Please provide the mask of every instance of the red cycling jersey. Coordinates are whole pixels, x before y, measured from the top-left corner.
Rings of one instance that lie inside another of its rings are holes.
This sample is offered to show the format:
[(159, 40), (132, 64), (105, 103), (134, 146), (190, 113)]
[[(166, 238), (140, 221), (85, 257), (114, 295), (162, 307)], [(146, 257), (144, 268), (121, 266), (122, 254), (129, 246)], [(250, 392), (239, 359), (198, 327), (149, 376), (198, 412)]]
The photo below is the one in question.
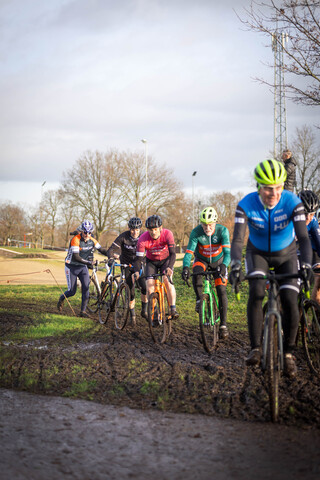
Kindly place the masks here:
[(148, 231), (144, 232), (139, 238), (137, 246), (136, 253), (137, 257), (142, 257), (146, 251), (146, 256), (149, 260), (154, 261), (160, 261), (166, 259), (169, 255), (169, 248), (174, 246), (174, 238), (173, 234), (170, 230), (166, 229), (162, 229), (159, 238), (155, 240), (151, 237)]

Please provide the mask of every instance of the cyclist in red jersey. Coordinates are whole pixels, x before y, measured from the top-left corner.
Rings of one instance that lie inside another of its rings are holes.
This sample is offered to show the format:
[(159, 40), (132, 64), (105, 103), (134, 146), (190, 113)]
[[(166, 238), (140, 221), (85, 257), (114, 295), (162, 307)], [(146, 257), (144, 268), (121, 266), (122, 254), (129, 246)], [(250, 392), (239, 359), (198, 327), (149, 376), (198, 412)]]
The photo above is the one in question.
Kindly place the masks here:
[[(158, 273), (162, 273), (169, 276), (172, 279), (174, 265), (176, 257), (174, 237), (171, 231), (162, 227), (162, 218), (157, 215), (153, 215), (147, 218), (145, 225), (147, 229), (139, 238), (136, 251), (136, 258), (134, 264), (134, 277), (138, 280), (142, 259), (146, 254), (146, 264), (147, 294), (148, 298), (154, 291), (154, 279), (151, 275)], [(174, 285), (170, 283), (167, 276), (164, 279), (168, 295), (171, 311), (172, 318), (178, 318), (178, 313), (176, 309), (176, 293)]]

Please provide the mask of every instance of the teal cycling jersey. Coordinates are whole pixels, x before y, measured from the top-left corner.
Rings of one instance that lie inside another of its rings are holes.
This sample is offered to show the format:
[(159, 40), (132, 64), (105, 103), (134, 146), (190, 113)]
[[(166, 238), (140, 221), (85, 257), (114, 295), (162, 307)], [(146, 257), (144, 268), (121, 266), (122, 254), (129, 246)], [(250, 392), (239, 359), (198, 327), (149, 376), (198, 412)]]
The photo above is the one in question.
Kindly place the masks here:
[(210, 236), (206, 235), (201, 225), (199, 225), (192, 230), (184, 258), (183, 263), (183, 267), (190, 266), (193, 254), (198, 259), (206, 261), (204, 262), (212, 263), (216, 262), (222, 258), (226, 268), (230, 262), (230, 243), (229, 232), (226, 226), (216, 224), (215, 232)]
[(243, 224), (248, 223), (249, 231), (249, 239), (255, 248), (267, 252), (276, 252), (285, 249), (294, 241), (295, 233), (294, 223), (299, 222), (306, 222), (304, 208), (299, 198), (294, 194), (288, 191), (284, 190), (277, 205), (270, 209), (263, 204), (258, 193), (254, 192), (247, 195), (240, 201), (236, 210), (235, 224)]

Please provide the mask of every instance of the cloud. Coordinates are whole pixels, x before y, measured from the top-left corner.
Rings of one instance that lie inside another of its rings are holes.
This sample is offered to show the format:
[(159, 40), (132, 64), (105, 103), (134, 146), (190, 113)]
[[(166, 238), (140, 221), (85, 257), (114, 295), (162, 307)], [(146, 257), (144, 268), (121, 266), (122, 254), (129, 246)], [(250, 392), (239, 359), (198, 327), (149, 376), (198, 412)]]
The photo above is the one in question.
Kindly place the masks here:
[[(204, 188), (239, 189), (246, 186), (246, 175), (260, 159), (265, 157), (273, 146), (273, 96), (267, 87), (251, 80), (254, 76), (272, 77), (272, 73), (261, 61), (272, 60), (272, 54), (253, 33), (243, 31), (231, 7), (239, 7), (239, 1), (207, 1), (175, 0), (168, 2), (157, 0), (59, 0), (52, 2), (37, 0), (14, 0), (0, 4), (1, 41), (0, 46), (1, 71), (0, 80), (0, 99), (3, 111), (0, 119), (2, 180), (41, 181), (45, 178), (58, 183), (64, 171), (71, 166), (85, 150), (142, 150), (140, 138), (148, 138), (149, 153), (160, 163), (170, 165), (186, 187), (191, 185), (191, 173), (197, 165), (197, 180)], [(288, 109), (288, 123), (291, 133), (299, 123), (315, 123), (316, 112), (290, 105)]]

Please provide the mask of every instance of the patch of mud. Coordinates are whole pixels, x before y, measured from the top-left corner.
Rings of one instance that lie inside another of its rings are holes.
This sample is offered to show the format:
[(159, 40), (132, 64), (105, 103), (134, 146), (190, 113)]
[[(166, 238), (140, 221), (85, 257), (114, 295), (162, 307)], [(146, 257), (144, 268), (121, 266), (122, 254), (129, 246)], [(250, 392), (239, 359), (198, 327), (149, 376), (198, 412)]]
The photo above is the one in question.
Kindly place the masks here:
[[(128, 327), (123, 331), (115, 330), (112, 318), (105, 327), (86, 319), (88, 326), (87, 334), (71, 332), (57, 338), (46, 338), (27, 344), (23, 341), (1, 346), (0, 386), (37, 393), (87, 399), (104, 404), (111, 404), (139, 409), (157, 409), (170, 412), (191, 413), (250, 421), (269, 422), (270, 418), (266, 386), (260, 369), (247, 368), (243, 362), (249, 348), (247, 334), (236, 324), (230, 331), (230, 338), (220, 343), (212, 356), (204, 352), (200, 339), (197, 321), (183, 324), (181, 320), (175, 322), (172, 335), (165, 345), (153, 344), (146, 321), (138, 316), (137, 327)], [(320, 428), (320, 380), (309, 373), (302, 350), (297, 350), (298, 377), (294, 382), (282, 377), (280, 385), (280, 424)], [(23, 318), (1, 312), (0, 317), (0, 334), (12, 332), (13, 326), (33, 323), (27, 316)], [(46, 312), (56, 312), (53, 306), (45, 306)], [(24, 304), (23, 311), (28, 307)]]

